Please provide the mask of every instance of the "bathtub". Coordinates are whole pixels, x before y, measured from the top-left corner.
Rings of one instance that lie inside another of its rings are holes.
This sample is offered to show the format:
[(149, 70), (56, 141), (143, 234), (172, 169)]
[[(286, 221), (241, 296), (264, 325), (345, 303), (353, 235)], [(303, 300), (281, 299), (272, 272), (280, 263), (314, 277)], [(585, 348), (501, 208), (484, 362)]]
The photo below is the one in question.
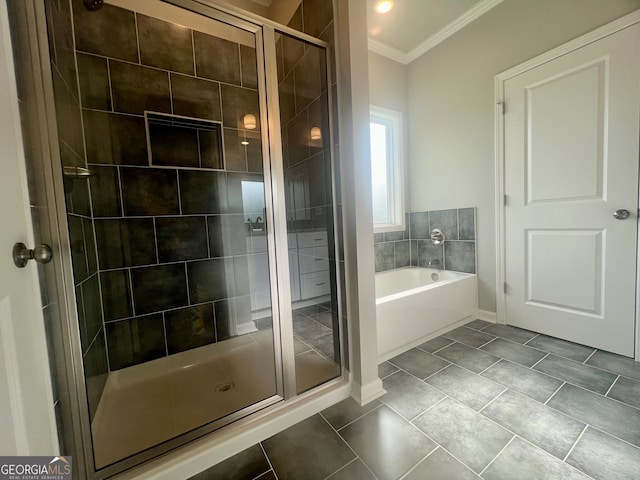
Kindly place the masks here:
[(447, 331), (475, 318), (477, 310), (477, 275), (427, 268), (407, 267), (378, 273), (375, 280), (376, 290), (377, 338), (379, 362), (384, 361)]

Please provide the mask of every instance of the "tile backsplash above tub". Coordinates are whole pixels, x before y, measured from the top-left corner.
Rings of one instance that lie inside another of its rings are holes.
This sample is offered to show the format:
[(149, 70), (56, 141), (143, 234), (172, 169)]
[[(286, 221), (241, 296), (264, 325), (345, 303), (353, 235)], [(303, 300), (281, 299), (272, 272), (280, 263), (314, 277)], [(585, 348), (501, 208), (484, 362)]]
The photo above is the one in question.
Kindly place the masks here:
[[(475, 216), (475, 207), (467, 208), (416, 212), (406, 213), (405, 231), (374, 233), (375, 268), (376, 272), (409, 266), (429, 267), (471, 273), (476, 273)], [(430, 231), (436, 228), (440, 229), (445, 235), (444, 245), (433, 245), (430, 239)]]

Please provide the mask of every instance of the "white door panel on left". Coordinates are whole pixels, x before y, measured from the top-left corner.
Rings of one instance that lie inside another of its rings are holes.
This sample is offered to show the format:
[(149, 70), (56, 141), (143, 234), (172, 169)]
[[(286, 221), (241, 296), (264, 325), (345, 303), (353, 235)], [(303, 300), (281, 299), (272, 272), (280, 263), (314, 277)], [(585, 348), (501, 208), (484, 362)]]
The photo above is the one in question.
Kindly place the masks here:
[(14, 265), (11, 253), (15, 242), (22, 242), (33, 248), (34, 242), (30, 215), (23, 147), (21, 138), (19, 110), (13, 64), (6, 1), (0, 1), (0, 114), (0, 148), (2, 152), (2, 175), (0, 181), (0, 297), (0, 389), (0, 411), (2, 430), (0, 437), (0, 453), (23, 455), (53, 455), (59, 453), (44, 326), (36, 268), (32, 260), (25, 268), (19, 269)]

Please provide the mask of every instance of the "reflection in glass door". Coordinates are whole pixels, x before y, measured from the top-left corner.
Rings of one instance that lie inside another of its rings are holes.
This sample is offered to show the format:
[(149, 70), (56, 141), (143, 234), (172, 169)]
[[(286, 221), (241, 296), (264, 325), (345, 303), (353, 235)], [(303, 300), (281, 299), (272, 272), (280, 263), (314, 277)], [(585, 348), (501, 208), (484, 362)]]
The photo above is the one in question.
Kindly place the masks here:
[(276, 42), (283, 161), (289, 258), (291, 306), (293, 318), (296, 382), (296, 392), (301, 393), (340, 375), (341, 361), (338, 307), (339, 303), (336, 276), (336, 239), (334, 227), (334, 213), (333, 176), (327, 71), (327, 50), (284, 34), (278, 34)]
[[(95, 466), (98, 470), (204, 426), (215, 428), (283, 398), (279, 347), (275, 349), (272, 304), (273, 251), (265, 198), (270, 184), (263, 168), (261, 42), (256, 26), (237, 26), (196, 15), (156, 1), (153, 15), (140, 3), (136, 12), (105, 3), (98, 11), (87, 11), (79, 0), (73, 3), (80, 104), (86, 149), (63, 142), (63, 166), (87, 169), (91, 176), (77, 176), (78, 169), (66, 168), (65, 186), (76, 296)], [(172, 17), (197, 26), (193, 29), (171, 22)], [(56, 97), (59, 110), (69, 99)]]

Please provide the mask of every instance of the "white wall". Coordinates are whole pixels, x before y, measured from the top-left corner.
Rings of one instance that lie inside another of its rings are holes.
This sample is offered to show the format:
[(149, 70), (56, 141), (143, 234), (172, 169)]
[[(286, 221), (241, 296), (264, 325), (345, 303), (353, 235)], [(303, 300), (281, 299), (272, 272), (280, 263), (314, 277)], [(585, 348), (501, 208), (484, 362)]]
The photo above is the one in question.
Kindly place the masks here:
[(477, 206), (477, 248), (479, 284), (479, 309), (496, 311), (494, 147), (494, 75), (592, 30), (640, 7), (640, 0), (505, 0), (504, 2), (412, 63), (408, 66), (409, 154), (410, 211), (418, 211)]
[(369, 68), (369, 94), (371, 104), (402, 112), (406, 115), (407, 109), (407, 67), (395, 61), (373, 52), (369, 52), (368, 56)]

